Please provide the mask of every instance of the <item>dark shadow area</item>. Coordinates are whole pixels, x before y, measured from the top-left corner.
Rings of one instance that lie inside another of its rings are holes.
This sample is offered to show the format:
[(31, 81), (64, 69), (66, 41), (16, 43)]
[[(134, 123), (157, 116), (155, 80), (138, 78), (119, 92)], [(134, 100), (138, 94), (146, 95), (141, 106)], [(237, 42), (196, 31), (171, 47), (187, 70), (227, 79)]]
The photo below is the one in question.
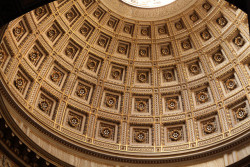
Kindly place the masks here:
[(0, 27), (1, 27), (6, 24), (18, 17), (38, 7), (46, 4), (55, 0), (0, 0)]
[(248, 155), (248, 156), (241, 160), (240, 160), (237, 162), (226, 167), (249, 167), (250, 165), (250, 155)]

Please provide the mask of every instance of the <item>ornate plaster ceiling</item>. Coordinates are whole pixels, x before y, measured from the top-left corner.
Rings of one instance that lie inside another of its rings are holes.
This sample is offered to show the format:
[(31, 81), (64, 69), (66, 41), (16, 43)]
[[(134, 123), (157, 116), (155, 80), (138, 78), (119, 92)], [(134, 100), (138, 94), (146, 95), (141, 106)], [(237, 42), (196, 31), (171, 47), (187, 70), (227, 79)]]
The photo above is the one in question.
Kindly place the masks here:
[[(180, 13), (165, 15), (156, 20), (157, 12), (152, 12), (153, 21), (147, 21), (148, 10), (142, 9), (140, 19), (131, 19), (131, 14), (114, 12), (106, 0), (97, 1), (91, 0), (58, 0), (24, 15), (10, 23), (0, 47), (1, 79), (5, 86), (3, 91), (7, 91), (15, 102), (34, 121), (49, 131), (57, 134), (61, 140), (69, 140), (78, 147), (90, 149), (109, 155), (117, 155), (134, 159), (139, 157), (164, 158), (190, 155), (199, 151), (218, 147), (222, 143), (229, 142), (249, 130), (249, 98), (250, 53), (247, 15), (224, 1), (210, 0), (206, 1), (202, 0), (186, 1), (191, 3), (189, 7)], [(169, 6), (187, 2), (178, 0)], [(134, 7), (127, 6), (127, 11), (133, 11)], [(114, 4), (123, 2), (113, 0)], [(123, 11), (123, 4), (118, 9)], [(178, 5), (173, 9), (179, 9)]]

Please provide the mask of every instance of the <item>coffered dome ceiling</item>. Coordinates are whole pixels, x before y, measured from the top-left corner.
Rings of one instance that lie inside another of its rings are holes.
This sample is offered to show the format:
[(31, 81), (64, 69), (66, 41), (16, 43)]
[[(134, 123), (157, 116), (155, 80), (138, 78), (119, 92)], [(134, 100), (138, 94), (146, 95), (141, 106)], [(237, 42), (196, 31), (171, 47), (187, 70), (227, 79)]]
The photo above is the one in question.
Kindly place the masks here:
[[(10, 23), (0, 46), (1, 79), (5, 87), (2, 91), (10, 95), (14, 105), (18, 105), (29, 118), (48, 131), (57, 135), (61, 141), (70, 141), (74, 148), (90, 150), (101, 154), (134, 160), (147, 157), (152, 160), (182, 157), (208, 152), (243, 136), (249, 132), (250, 123), (249, 119), (250, 67), (250, 53), (247, 15), (240, 10), (224, 1), (210, 0), (177, 0), (169, 5), (160, 8), (148, 9), (140, 9), (126, 4), (118, 0), (60, 0), (39, 8), (18, 18)], [(17, 122), (22, 119), (12, 114)]]

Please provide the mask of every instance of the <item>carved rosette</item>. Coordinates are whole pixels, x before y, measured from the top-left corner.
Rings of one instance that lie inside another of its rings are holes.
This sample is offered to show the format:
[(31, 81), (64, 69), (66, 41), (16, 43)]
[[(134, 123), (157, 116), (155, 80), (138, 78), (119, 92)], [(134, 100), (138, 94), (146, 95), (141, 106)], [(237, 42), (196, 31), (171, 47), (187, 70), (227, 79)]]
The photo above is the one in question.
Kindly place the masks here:
[(23, 90), (25, 85), (25, 80), (23, 78), (19, 77), (13, 82), (15, 83), (15, 87), (20, 90)]
[(113, 28), (115, 24), (115, 21), (111, 20), (110, 19), (107, 23), (107, 25)]
[(74, 57), (74, 53), (76, 52), (74, 47), (70, 46), (68, 46), (65, 50), (65, 55), (69, 57)]
[(166, 29), (164, 27), (160, 27), (159, 29), (158, 27), (158, 33), (161, 34), (165, 34), (166, 33)]
[(113, 78), (117, 80), (118, 79), (121, 77), (121, 71), (118, 69), (113, 69), (111, 70), (112, 76)]
[(175, 26), (177, 30), (181, 30), (184, 29), (184, 26), (181, 20), (177, 22), (176, 21)]
[(184, 40), (186, 41), (182, 41), (181, 45), (184, 50), (188, 50), (192, 48), (192, 46), (189, 40)]
[(102, 127), (101, 132), (101, 136), (105, 138), (110, 138), (112, 134), (112, 130), (108, 127)]
[(211, 34), (207, 31), (209, 30), (204, 30), (206, 31), (201, 32), (201, 34), (200, 34), (203, 40), (205, 40), (205, 41), (210, 39), (211, 38)]
[(146, 139), (146, 135), (145, 132), (141, 131), (137, 132), (136, 131), (135, 137), (135, 141), (139, 143), (143, 143)]
[(200, 73), (200, 68), (198, 64), (194, 64), (190, 65), (189, 69), (192, 74), (196, 75)]
[(223, 17), (220, 17), (216, 20), (217, 24), (221, 26), (221, 27), (225, 27), (226, 26), (228, 22), (225, 18), (226, 17), (221, 16)]
[(137, 101), (136, 103), (136, 107), (137, 111), (142, 112), (146, 110), (147, 105), (145, 101)]
[(204, 131), (206, 134), (210, 134), (214, 132), (215, 132), (216, 128), (215, 124), (213, 122), (209, 122), (205, 124), (204, 127)]
[(236, 115), (237, 119), (242, 120), (244, 120), (247, 116), (248, 114), (245, 108), (238, 108), (236, 112)]
[(29, 55), (29, 59), (32, 63), (33, 62), (37, 61), (38, 58), (39, 60), (40, 54), (38, 51), (35, 51), (30, 54)]
[(79, 118), (75, 116), (73, 116), (69, 119), (68, 123), (71, 127), (75, 127), (79, 126), (80, 122)]
[(194, 22), (198, 21), (199, 19), (198, 15), (195, 13), (194, 13), (190, 15), (190, 19)]
[(167, 106), (169, 110), (176, 110), (178, 106), (177, 100), (175, 99), (169, 99), (171, 100), (167, 100)]
[(237, 86), (235, 79), (228, 79), (225, 84), (226, 84), (226, 87), (230, 90), (232, 90), (236, 88)]
[(123, 54), (127, 53), (126, 52), (126, 48), (122, 46), (119, 46), (118, 49), (118, 53)]
[(87, 63), (87, 65), (88, 69), (92, 70), (96, 68), (97, 64), (94, 60), (89, 60)]
[(200, 103), (204, 103), (208, 101), (208, 97), (209, 98), (207, 93), (205, 92), (201, 92), (197, 94), (197, 98)]
[(172, 81), (174, 79), (174, 75), (172, 71), (166, 71), (162, 73), (164, 74), (163, 75), (167, 82), (168, 81)]
[(238, 36), (234, 38), (233, 41), (236, 46), (242, 47), (245, 43), (244, 39), (240, 36)]
[(106, 99), (106, 106), (110, 108), (114, 107), (116, 104), (116, 98), (111, 96), (107, 96)]
[(24, 31), (23, 27), (19, 26), (18, 26), (14, 28), (13, 31), (14, 36), (19, 37), (17, 36), (21, 35)]
[(170, 133), (170, 139), (173, 141), (177, 141), (181, 139), (182, 135), (181, 131), (179, 130), (172, 130)]
[(90, 29), (86, 26), (82, 27), (81, 26), (80, 30), (79, 30), (82, 35), (87, 36), (88, 33)]
[(123, 30), (124, 30), (125, 33), (130, 33), (131, 29), (131, 27), (127, 26), (125, 26)]
[(209, 11), (212, 7), (210, 3), (206, 2), (201, 6), (207, 11)]
[(58, 71), (54, 71), (51, 75), (50, 77), (53, 82), (57, 82), (61, 80), (61, 76), (62, 77), (60, 72)]
[(47, 32), (47, 35), (49, 38), (53, 38), (56, 34), (56, 30), (52, 29)]
[(224, 60), (224, 58), (221, 52), (218, 52), (213, 55), (213, 60), (218, 63), (222, 63)]
[(143, 57), (147, 57), (148, 55), (147, 56), (148, 52), (147, 54), (147, 49), (145, 48), (143, 48), (139, 50), (139, 56)]
[(165, 47), (161, 49), (161, 52), (163, 56), (168, 55), (170, 54), (170, 50), (169, 47)]
[(34, 13), (37, 19), (39, 19), (45, 15), (47, 11), (46, 10), (44, 6), (43, 6), (36, 8), (34, 11)]
[(142, 83), (146, 83), (148, 79), (148, 77), (147, 73), (142, 72), (138, 74), (138, 81)]
[(98, 40), (98, 44), (103, 47), (105, 47), (106, 41), (106, 40), (102, 38)]
[(45, 99), (43, 100), (39, 103), (39, 107), (42, 111), (47, 112), (48, 111), (50, 107), (50, 103)]
[(148, 29), (147, 28), (143, 28), (141, 31), (141, 34), (144, 36), (148, 35)]
[(86, 96), (88, 91), (85, 87), (81, 87), (77, 89), (79, 90), (76, 91), (77, 96), (82, 98)]

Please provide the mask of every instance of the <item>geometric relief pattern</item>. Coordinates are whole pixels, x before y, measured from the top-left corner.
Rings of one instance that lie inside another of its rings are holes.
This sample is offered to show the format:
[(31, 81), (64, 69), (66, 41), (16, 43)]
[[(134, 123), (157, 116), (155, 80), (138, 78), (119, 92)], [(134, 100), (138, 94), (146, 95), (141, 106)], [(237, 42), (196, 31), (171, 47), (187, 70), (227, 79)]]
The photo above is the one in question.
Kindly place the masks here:
[(173, 143), (173, 144), (177, 142), (181, 142), (186, 140), (185, 137), (186, 139), (185, 129), (185, 125), (178, 124), (176, 125), (166, 125), (165, 129), (166, 131), (166, 144), (168, 144), (169, 142), (169, 144)]
[(135, 25), (131, 23), (125, 23), (124, 25), (123, 32), (126, 34), (130, 34), (132, 37), (134, 32), (134, 27)]
[(64, 50), (64, 54), (68, 57), (72, 59), (74, 59), (77, 53), (79, 53), (79, 52), (81, 49), (80, 45), (79, 45), (75, 42), (72, 40), (70, 40), (68, 44), (67, 44), (65, 49)]
[(133, 108), (134, 108), (132, 112), (133, 115), (151, 115), (151, 97), (147, 96), (135, 96), (133, 99)]
[(151, 127), (145, 126), (131, 126), (131, 129), (130, 127), (131, 132), (129, 133), (131, 133), (130, 137), (131, 145), (151, 145), (152, 139), (151, 131)]
[(150, 58), (151, 56), (151, 46), (149, 45), (140, 45), (138, 51), (139, 49), (139, 54), (138, 52), (139, 57), (144, 58)]
[(242, 121), (246, 119), (249, 115), (250, 108), (249, 101), (246, 99), (242, 99), (244, 100), (241, 100), (234, 104), (229, 107), (230, 114), (233, 121), (233, 123), (234, 125), (241, 122)]
[(212, 57), (213, 62), (215, 66), (216, 66), (222, 63), (226, 60), (226, 58), (223, 53), (222, 50), (219, 50), (213, 54)]
[(167, 112), (165, 113), (172, 112), (182, 111), (181, 96), (181, 95), (176, 94), (178, 95), (173, 95), (163, 96), (164, 100), (163, 101), (163, 107), (164, 105), (163, 111)]
[(115, 18), (117, 17), (111, 16), (110, 17), (107, 23), (108, 26), (113, 29), (116, 30), (116, 28), (119, 22), (119, 19)]
[(75, 112), (70, 110), (68, 110), (68, 114), (66, 118), (67, 118), (65, 123), (65, 127), (66, 126), (70, 128), (78, 131), (82, 131), (84, 127), (83, 127), (85, 122), (86, 116)]
[(48, 39), (52, 42), (53, 42), (57, 39), (64, 34), (64, 32), (57, 22), (54, 22), (49, 28), (46, 32), (46, 35)]
[(120, 98), (121, 100), (121, 95), (120, 95), (116, 93), (107, 91), (107, 92), (104, 93), (102, 101), (102, 107), (104, 108), (109, 110), (107, 111), (119, 112), (121, 102)]
[(194, 61), (187, 64), (188, 71), (190, 76), (195, 76), (202, 73), (202, 69), (199, 61)]
[(14, 79), (14, 83), (13, 83), (15, 87), (21, 94), (25, 94), (28, 86), (30, 83), (30, 82), (23, 72), (19, 71), (18, 71)]
[(65, 14), (65, 18), (66, 18), (68, 22), (72, 24), (74, 22), (75, 22), (76, 19), (80, 16), (79, 12), (74, 5), (72, 8), (68, 10)]
[(123, 81), (124, 79), (124, 77), (125, 67), (124, 67), (117, 65), (113, 64), (115, 65), (112, 65), (110, 72), (109, 78), (113, 80), (119, 81)]
[(199, 88), (198, 90), (194, 91), (194, 95), (197, 107), (199, 105), (200, 105), (210, 102), (211, 102), (211, 95), (210, 91), (208, 87), (204, 87), (206, 88)]
[(150, 69), (136, 69), (136, 76), (135, 78), (136, 84), (150, 84), (151, 82), (151, 77), (150, 79), (151, 71)]
[(93, 14), (95, 18), (98, 18), (96, 19), (101, 20), (102, 18), (105, 14), (106, 13), (105, 10), (100, 7), (98, 7), (94, 12)]
[(100, 120), (99, 119), (96, 131), (96, 137), (101, 140), (105, 140), (113, 142), (116, 142), (117, 138), (117, 128), (118, 128), (116, 124), (113, 123)]
[(48, 6), (46, 5), (42, 6), (39, 7), (34, 10), (34, 15), (37, 21), (39, 21), (46, 17), (51, 13)]
[(97, 73), (98, 73), (99, 70), (102, 62), (102, 60), (98, 58), (94, 55), (93, 54), (89, 54), (89, 56), (86, 62), (85, 67), (86, 69), (92, 72)]
[(38, 98), (37, 104), (37, 108), (45, 114), (49, 116), (50, 117), (53, 115), (51, 114), (53, 110), (55, 105), (55, 101), (50, 97), (48, 97), (50, 96), (46, 94), (41, 92), (39, 97)]
[(219, 124), (218, 117), (219, 116), (215, 115), (214, 116), (202, 118), (199, 120), (198, 121), (198, 126), (200, 137), (203, 138), (211, 135), (220, 132), (220, 128)]
[(14, 36), (17, 41), (18, 43), (24, 35), (28, 32), (27, 27), (26, 29), (24, 21), (20, 21), (13, 29), (12, 32)]
[(123, 55), (128, 56), (129, 58), (129, 54), (130, 46), (131, 44), (127, 42), (123, 41), (119, 41), (117, 49), (117, 53)]
[(93, 25), (92, 25), (87, 21), (85, 21), (87, 20), (83, 21), (83, 23), (79, 30), (80, 34), (84, 37), (86, 38), (87, 41), (88, 39), (92, 34), (95, 29)]
[(161, 56), (167, 56), (172, 54), (171, 43), (163, 45), (161, 47)]
[(103, 33), (101, 33), (97, 41), (97, 45), (101, 47), (102, 48), (107, 50), (111, 41), (112, 38), (109, 36)]
[(221, 82), (221, 83), (223, 86), (223, 90), (225, 90), (225, 93), (228, 93), (234, 90), (239, 87), (239, 83), (238, 78), (237, 78), (235, 73), (231, 74), (230, 74), (224, 77), (223, 78)]
[(84, 82), (80, 81), (79, 81), (77, 85), (76, 83), (76, 87), (74, 91), (73, 91), (75, 96), (81, 99), (83, 99), (83, 100), (88, 102), (90, 99), (90, 98), (92, 91), (92, 86), (91, 86), (88, 84)]
[(36, 67), (40, 65), (42, 61), (42, 58), (43, 60), (45, 56), (44, 53), (40, 50), (42, 50), (38, 45), (34, 45), (30, 51), (28, 55), (28, 58), (31, 63)]
[(59, 86), (61, 86), (65, 78), (65, 74), (66, 75), (64, 71), (62, 71), (59, 67), (55, 66), (54, 66), (51, 71), (49, 75), (49, 77), (50, 81), (51, 81), (55, 84)]
[(163, 83), (167, 83), (170, 82), (177, 81), (176, 71), (176, 67), (167, 67), (169, 68), (164, 68), (162, 71), (162, 75)]

